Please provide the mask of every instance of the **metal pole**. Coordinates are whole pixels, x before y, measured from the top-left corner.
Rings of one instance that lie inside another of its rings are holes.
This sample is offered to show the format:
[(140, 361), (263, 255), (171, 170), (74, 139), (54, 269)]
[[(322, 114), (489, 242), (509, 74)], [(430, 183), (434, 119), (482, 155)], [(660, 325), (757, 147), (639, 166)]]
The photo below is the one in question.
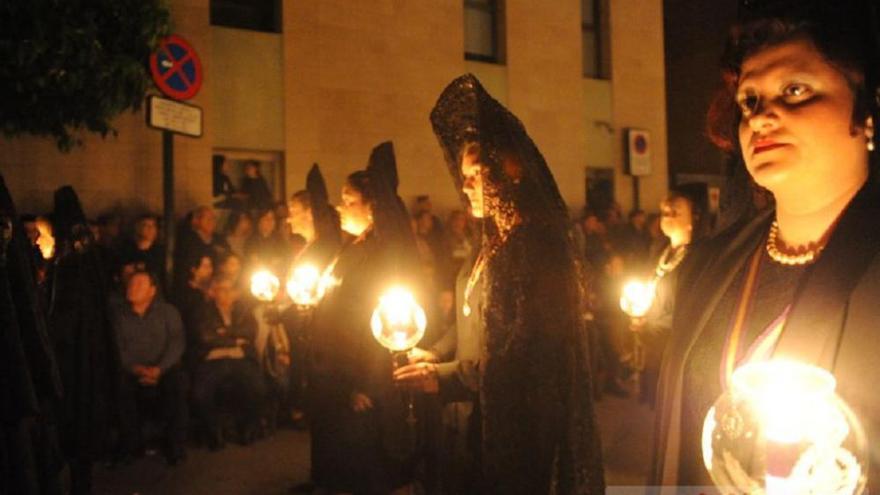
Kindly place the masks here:
[(632, 175), (633, 189), (633, 211), (640, 209), (640, 199), (639, 180), (639, 176)]
[(175, 220), (174, 209), (174, 170), (173, 147), (173, 133), (167, 130), (162, 132), (163, 152), (162, 150), (163, 162), (163, 224), (166, 250), (165, 257), (165, 267), (168, 282), (172, 280), (172, 263), (174, 243)]

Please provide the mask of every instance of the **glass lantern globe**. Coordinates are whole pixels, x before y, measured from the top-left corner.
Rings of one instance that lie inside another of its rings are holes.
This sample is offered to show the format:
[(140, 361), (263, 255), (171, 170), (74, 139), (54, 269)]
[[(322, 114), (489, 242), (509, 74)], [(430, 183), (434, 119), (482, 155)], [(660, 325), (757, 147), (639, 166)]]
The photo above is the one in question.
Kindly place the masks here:
[(305, 264), (296, 267), (286, 285), (287, 293), (293, 302), (299, 306), (308, 307), (316, 305), (323, 296), (326, 287), (322, 282), (322, 277), (321, 273), (316, 266), (309, 264)]
[(793, 361), (773, 360), (746, 364), (733, 372), (728, 391), (717, 400), (705, 418), (702, 439), (703, 461), (715, 484), (725, 493), (780, 495), (852, 495), (863, 493), (867, 479), (868, 453), (865, 433), (858, 419), (846, 403), (835, 392), (836, 382), (832, 374), (821, 368)]
[(406, 351), (416, 346), (425, 334), (427, 320), (425, 312), (417, 303), (413, 295), (405, 289), (400, 287), (394, 287), (381, 296), (379, 304), (373, 311), (370, 324), (374, 338), (383, 346), (393, 352), (399, 352)]
[(269, 302), (274, 300), (280, 290), (280, 282), (277, 276), (267, 270), (259, 270), (252, 275), (250, 289), (252, 294), (259, 300), (263, 302)]
[(654, 300), (656, 288), (656, 284), (652, 281), (645, 281), (633, 280), (625, 284), (623, 288), (620, 300), (620, 308), (629, 316), (637, 318), (644, 317), (650, 309)]

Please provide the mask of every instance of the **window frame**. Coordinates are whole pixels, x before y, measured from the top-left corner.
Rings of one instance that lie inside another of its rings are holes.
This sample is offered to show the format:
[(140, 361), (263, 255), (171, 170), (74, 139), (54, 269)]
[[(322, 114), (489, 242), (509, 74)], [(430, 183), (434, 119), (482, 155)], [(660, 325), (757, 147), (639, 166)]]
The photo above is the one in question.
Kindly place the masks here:
[(594, 40), (594, 55), (593, 60), (594, 64), (591, 68), (591, 73), (587, 73), (587, 68), (583, 62), (583, 53), (582, 56), (582, 74), (584, 78), (597, 79), (608, 79), (610, 75), (606, 73), (604, 29), (604, 17), (603, 0), (591, 0), (592, 6), (592, 23), (586, 22), (582, 11), (581, 22), (582, 48), (583, 46), (583, 40), (589, 34)]
[(491, 18), (491, 55), (468, 52), (466, 46), (464, 52), (464, 59), (468, 60), (488, 63), (503, 64), (503, 57), (501, 48), (502, 44), (501, 37), (500, 21), (503, 10), (502, 0), (486, 0), (488, 8), (485, 3), (474, 0), (464, 0), (463, 5), (463, 17), (462, 22), (464, 26), (464, 18), (467, 14), (468, 8), (479, 10), (489, 14)]

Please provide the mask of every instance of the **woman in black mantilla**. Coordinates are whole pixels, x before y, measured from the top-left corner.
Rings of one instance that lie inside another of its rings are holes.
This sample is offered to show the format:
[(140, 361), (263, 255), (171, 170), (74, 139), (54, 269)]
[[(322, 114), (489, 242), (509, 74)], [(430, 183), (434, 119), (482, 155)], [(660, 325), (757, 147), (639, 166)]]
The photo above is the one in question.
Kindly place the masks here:
[(406, 404), (391, 382), (392, 356), (373, 339), (369, 324), (372, 313), (383, 291), (400, 277), (415, 272), (415, 248), (405, 207), (396, 194), (397, 178), (391, 143), (384, 143), (373, 150), (368, 169), (351, 174), (343, 187), (339, 210), (342, 229), (353, 236), (330, 266), (337, 285), (330, 289), (316, 309), (312, 326), (309, 396), (312, 442), (312, 479), (317, 486), (332, 492), (351, 492), (361, 494), (408, 493), (413, 477), (414, 440), (407, 435)]
[[(584, 320), (581, 268), (568, 228), (568, 212), (546, 163), (519, 120), (488, 95), (472, 74), (455, 79), (442, 93), (430, 117), (455, 181), (467, 198), (473, 216), (483, 218), (483, 244), (461, 302), (463, 314), (480, 318), (481, 355), (473, 364), (476, 375), (469, 385), (478, 387), (479, 429), (479, 457), (482, 468), (481, 493), (528, 494), (604, 494), (603, 470), (592, 401), (588, 341)], [(421, 363), (409, 366), (418, 374), (423, 370), (443, 389), (447, 380), (469, 380), (461, 373), (437, 376), (441, 365)], [(408, 377), (398, 372), (399, 381)], [(473, 294), (479, 285), (482, 294)]]
[(702, 462), (700, 434), (706, 413), (723, 390), (733, 369), (746, 362), (780, 356), (824, 367), (836, 376), (839, 394), (851, 404), (864, 425), (873, 451), (868, 481), (870, 493), (879, 489), (876, 450), (880, 442), (880, 399), (875, 388), (880, 376), (876, 353), (880, 347), (880, 332), (876, 332), (880, 293), (880, 197), (878, 193), (874, 126), (878, 118), (878, 84), (877, 3), (864, 0), (833, 2), (802, 1), (752, 1), (743, 7), (743, 20), (731, 33), (722, 69), (726, 86), (709, 115), (714, 138), (741, 158), (753, 182), (771, 192), (776, 206), (741, 221), (709, 241), (695, 247), (680, 271), (672, 336), (663, 363), (658, 399), (657, 433), (652, 484), (685, 486), (712, 484)]

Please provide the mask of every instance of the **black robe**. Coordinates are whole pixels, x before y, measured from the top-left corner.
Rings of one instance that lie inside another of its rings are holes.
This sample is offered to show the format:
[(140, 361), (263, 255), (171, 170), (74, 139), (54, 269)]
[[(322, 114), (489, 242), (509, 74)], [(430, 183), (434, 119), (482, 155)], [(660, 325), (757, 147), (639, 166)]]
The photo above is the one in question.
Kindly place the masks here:
[(0, 493), (28, 495), (62, 494), (61, 472), (64, 460), (58, 442), (55, 412), (55, 406), (62, 393), (61, 379), (47, 330), (44, 308), (34, 280), (35, 270), (30, 243), (21, 225), (4, 182), (0, 176), (0, 251), (0, 421)]
[[(838, 394), (851, 405), (865, 428), (871, 452), (868, 492), (874, 493), (879, 487), (880, 398), (873, 387), (880, 381), (880, 366), (876, 358), (880, 345), (880, 333), (875, 329), (880, 313), (880, 257), (877, 253), (880, 248), (880, 197), (877, 186), (871, 181), (863, 188), (846, 209), (819, 260), (808, 267), (796, 290), (792, 308), (773, 356), (791, 358), (825, 367), (836, 376)], [(750, 257), (765, 241), (774, 212), (769, 209), (750, 221), (742, 223), (695, 247), (681, 267), (670, 341), (663, 359), (658, 397), (658, 409), (653, 467), (649, 484), (670, 486), (678, 484), (679, 458), (683, 442), (700, 442), (700, 431), (682, 431), (681, 419), (683, 370), (695, 343), (706, 330), (725, 292), (742, 274)]]
[[(310, 353), (308, 399), (312, 439), (312, 479), (321, 487), (342, 491), (372, 490), (379, 493), (399, 487), (411, 480), (407, 464), (411, 451), (401, 427), (405, 427), (403, 404), (395, 390), (391, 389), (392, 362), (390, 353), (379, 345), (372, 336), (369, 324), (372, 312), (389, 278), (388, 261), (379, 238), (372, 231), (360, 242), (344, 246), (333, 271), (340, 284), (328, 292), (315, 311), (310, 331), (312, 337)], [(374, 409), (358, 414), (351, 409), (350, 398), (354, 392), (364, 393), (373, 400)]]

